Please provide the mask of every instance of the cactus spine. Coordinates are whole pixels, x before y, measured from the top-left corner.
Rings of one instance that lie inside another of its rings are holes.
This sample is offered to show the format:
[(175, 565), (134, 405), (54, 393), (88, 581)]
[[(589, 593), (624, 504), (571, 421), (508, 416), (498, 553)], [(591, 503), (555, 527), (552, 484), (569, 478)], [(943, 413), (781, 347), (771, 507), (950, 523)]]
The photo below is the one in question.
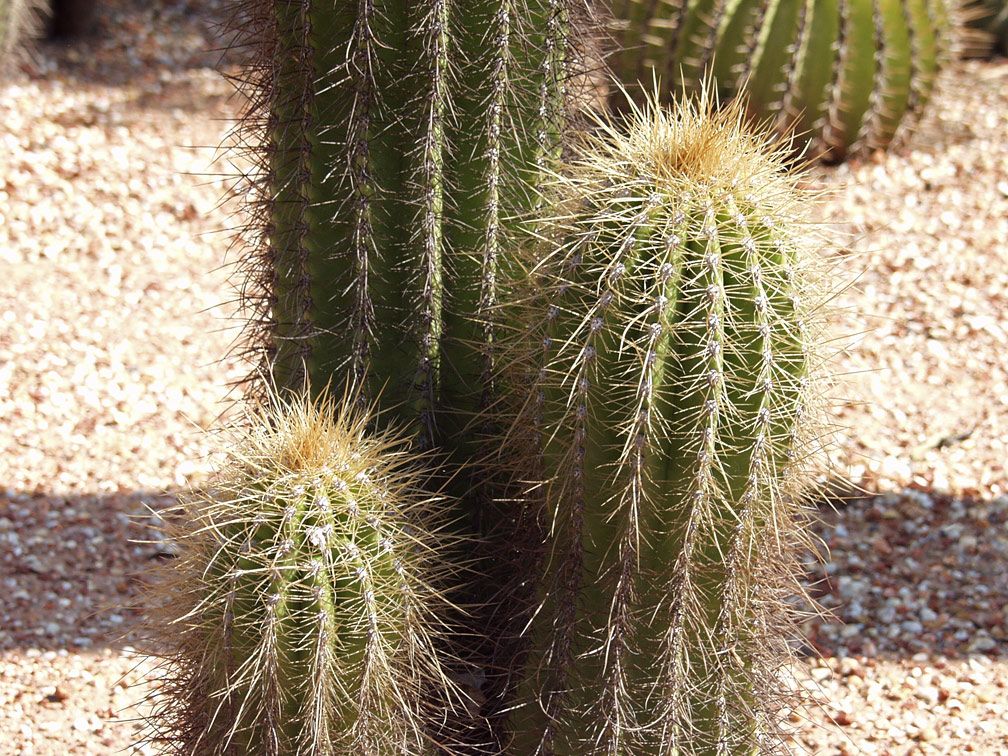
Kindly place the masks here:
[(38, 0), (0, 0), (0, 74), (4, 73), (4, 68), (9, 65), (19, 47), (36, 28), (41, 4)]
[(373, 434), (367, 414), (324, 396), (314, 403), (302, 396), (287, 405), (274, 398), (272, 407), (255, 415), (250, 430), (235, 443), (228, 466), (212, 493), (189, 500), (186, 520), (172, 529), (181, 554), (155, 595), (159, 638), (170, 643), (160, 703), (154, 714), (156, 738), (173, 753), (302, 755), (419, 753), (428, 751), (430, 698), (439, 695), (446, 709), (451, 684), (444, 678), (434, 644), (443, 629), (444, 601), (437, 592), (448, 571), (444, 535), (438, 533), (441, 502), (421, 492), (427, 481), (394, 433)]
[(817, 300), (795, 177), (784, 170), (786, 156), (746, 130), (739, 100), (719, 110), (706, 89), (702, 97), (664, 113), (654, 103), (633, 110), (625, 129), (607, 125), (577, 149), (580, 159), (551, 188), (557, 210), (545, 252), (536, 250), (517, 310), (525, 326), (514, 338), (515, 365), (528, 397), (507, 440), (542, 453), (545, 483), (538, 488), (552, 538), (534, 624), (526, 707), (516, 715), (514, 753), (702, 756), (774, 753), (776, 672), (786, 655), (790, 613), (785, 598), (799, 591), (795, 551), (803, 541), (803, 512), (795, 496), (811, 445), (810, 403), (815, 397)]
[(620, 44), (631, 46), (617, 61), (617, 74), (629, 85), (639, 79), (649, 80), (648, 68), (658, 73), (673, 93), (682, 87), (695, 91), (703, 77), (713, 77), (723, 95), (736, 95), (745, 86), (752, 117), (774, 119), (779, 134), (796, 133), (810, 145), (811, 152), (839, 160), (853, 151), (886, 147), (902, 123), (919, 116), (931, 93), (937, 72), (952, 58), (960, 26), (957, 0), (683, 0), (672, 4), (630, 0), (613, 24)]

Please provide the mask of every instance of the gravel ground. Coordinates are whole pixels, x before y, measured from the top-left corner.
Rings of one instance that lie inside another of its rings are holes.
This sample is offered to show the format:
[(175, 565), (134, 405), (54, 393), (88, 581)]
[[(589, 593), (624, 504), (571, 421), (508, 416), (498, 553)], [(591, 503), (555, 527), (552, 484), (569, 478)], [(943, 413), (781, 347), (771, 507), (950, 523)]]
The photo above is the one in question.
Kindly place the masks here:
[[(98, 37), (69, 48), (45, 46), (0, 91), (0, 487), (0, 754), (53, 755), (131, 753), (148, 668), (131, 648), (132, 601), (144, 570), (162, 556), (147, 525), (148, 510), (171, 504), (171, 492), (206, 479), (213, 445), (200, 428), (212, 427), (241, 368), (223, 359), (235, 335), (227, 276), (229, 208), (221, 205), (229, 168), (214, 159), (238, 106), (215, 67), (213, 20), (220, 2), (104, 0)], [(839, 393), (834, 467), (855, 485), (833, 485), (820, 525), (824, 565), (810, 559), (809, 588), (835, 616), (807, 622), (808, 654), (794, 665), (795, 679), (819, 704), (791, 717), (797, 749), (826, 756), (976, 753), (992, 756), (1008, 751), (1008, 391), (1004, 355), (1008, 332), (1008, 63), (966, 62), (952, 70), (921, 129), (899, 149), (859, 163), (815, 171), (811, 183), (831, 193), (823, 214), (842, 261), (837, 280), (855, 280), (837, 299)]]

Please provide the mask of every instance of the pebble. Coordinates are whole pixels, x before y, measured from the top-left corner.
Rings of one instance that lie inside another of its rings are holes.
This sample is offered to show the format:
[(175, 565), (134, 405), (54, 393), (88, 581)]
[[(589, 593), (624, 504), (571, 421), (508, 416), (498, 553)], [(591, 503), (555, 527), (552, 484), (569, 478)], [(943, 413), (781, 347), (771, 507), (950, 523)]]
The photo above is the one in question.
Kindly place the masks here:
[(914, 692), (915, 697), (919, 698), (929, 704), (934, 705), (939, 702), (939, 691), (936, 687), (929, 685), (918, 685)]

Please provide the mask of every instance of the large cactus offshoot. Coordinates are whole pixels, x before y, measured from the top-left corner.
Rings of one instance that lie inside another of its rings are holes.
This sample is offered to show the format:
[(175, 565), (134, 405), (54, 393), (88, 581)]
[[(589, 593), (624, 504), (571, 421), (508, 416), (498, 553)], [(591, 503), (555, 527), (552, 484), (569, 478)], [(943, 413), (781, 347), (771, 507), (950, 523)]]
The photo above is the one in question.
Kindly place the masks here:
[(426, 482), (416, 460), (392, 432), (375, 436), (366, 414), (353, 405), (323, 396), (314, 403), (303, 396), (288, 403), (275, 399), (237, 440), (215, 489), (188, 501), (186, 517), (169, 530), (181, 553), (152, 594), (156, 638), (165, 645), (160, 692), (152, 718), (152, 740), (165, 752), (189, 756), (271, 754), (278, 756), (398, 756), (431, 752), (432, 716), (442, 717), (456, 703), (434, 647), (444, 628), (445, 604), (438, 588), (450, 570), (440, 502), (423, 492)]
[(930, 96), (938, 72), (953, 56), (960, 24), (958, 0), (680, 0), (656, 3), (649, 0), (613, 1), (613, 30), (624, 52), (612, 58), (616, 74), (630, 87), (638, 80), (649, 82), (654, 71), (672, 94), (682, 88), (695, 91), (702, 77), (714, 78), (723, 96), (735, 95), (745, 86), (752, 116), (773, 121), (780, 134), (798, 133), (799, 142), (808, 142), (810, 152), (836, 160), (859, 150), (886, 147), (902, 124), (920, 115)]
[(534, 619), (525, 706), (516, 713), (514, 754), (732, 756), (774, 753), (779, 745), (775, 719), (792, 614), (786, 599), (800, 591), (795, 553), (807, 540), (799, 498), (815, 443), (820, 301), (809, 232), (802, 220), (808, 203), (785, 168), (787, 154), (746, 129), (740, 100), (720, 108), (708, 91), (664, 113), (651, 101), (619, 127), (605, 124), (577, 150), (578, 160), (552, 183), (550, 204), (557, 216), (542, 230), (544, 248), (530, 253), (529, 274), (516, 309), (526, 326), (513, 339), (514, 379), (523, 383), (525, 401), (507, 442), (542, 456), (542, 484), (535, 487), (553, 538)]

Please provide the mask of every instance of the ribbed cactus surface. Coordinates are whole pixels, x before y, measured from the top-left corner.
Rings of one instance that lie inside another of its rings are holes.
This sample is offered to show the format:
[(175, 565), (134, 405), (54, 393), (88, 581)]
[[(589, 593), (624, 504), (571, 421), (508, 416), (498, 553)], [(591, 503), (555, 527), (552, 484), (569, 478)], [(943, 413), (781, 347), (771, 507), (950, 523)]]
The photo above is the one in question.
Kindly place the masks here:
[(487, 399), (499, 265), (517, 216), (530, 210), (534, 200), (535, 168), (558, 150), (563, 126), (570, 0), (484, 0), (462, 3), (445, 0), (361, 0), (357, 2), (254, 0), (241, 3), (241, 29), (258, 53), (245, 82), (253, 103), (240, 135), (262, 163), (253, 197), (253, 249), (245, 267), (250, 283), (246, 298), (254, 319), (252, 346), (262, 351), (266, 370), (282, 386), (300, 387), (306, 373), (314, 387), (348, 375), (362, 385), (362, 396), (376, 398), (411, 425), (424, 448), (445, 447)]
[(790, 615), (784, 598), (797, 592), (795, 548), (803, 542), (803, 514), (796, 498), (810, 451), (815, 388), (818, 297), (801, 195), (767, 140), (746, 130), (739, 101), (720, 109), (706, 93), (701, 100), (677, 103), (669, 114), (650, 103), (620, 127), (604, 126), (577, 149), (578, 160), (550, 187), (555, 219), (542, 233), (545, 248), (533, 251), (517, 310), (525, 326), (514, 336), (514, 371), (526, 399), (507, 441), (541, 453), (543, 485), (537, 487), (551, 536), (539, 609), (534, 615), (525, 706), (515, 714), (513, 753), (706, 756), (774, 753), (779, 664), (785, 659)]
[(891, 141), (901, 123), (920, 115), (931, 93), (938, 70), (951, 59), (959, 28), (957, 0), (677, 0), (664, 2), (631, 0), (613, 3), (613, 28), (624, 53), (613, 57), (615, 72), (628, 87), (640, 80), (647, 86), (654, 70), (670, 93), (696, 89), (702, 77), (712, 76), (723, 96), (735, 95), (745, 87), (753, 117), (772, 120), (780, 134), (798, 133), (799, 144), (808, 141), (812, 153), (840, 159), (852, 151), (884, 147)]
[[(354, 384), (362, 399), (379, 402), (385, 416), (409, 428), (416, 449), (443, 452), (459, 530), (480, 536), (468, 557), (483, 558), (479, 578), (459, 587), (452, 600), (465, 605), (470, 626), (455, 651), (488, 679), (478, 695), (488, 697), (485, 718), (505, 694), (516, 632), (503, 627), (523, 623), (518, 597), (524, 577), (508, 566), (521, 556), (517, 520), (496, 487), (501, 478), (488, 467), (468, 464), (475, 457), (486, 456), (484, 410), (494, 404), (493, 365), (498, 329), (499, 276), (508, 265), (510, 244), (538, 200), (539, 169), (560, 154), (567, 112), (567, 93), (579, 48), (573, 41), (587, 11), (572, 0), (358, 0), (354, 2), (247, 0), (234, 24), (255, 52), (244, 79), (251, 105), (238, 136), (260, 164), (253, 178), (244, 300), (252, 319), (250, 348), (262, 358), (262, 374), (284, 387)], [(489, 736), (482, 724), (459, 724), (484, 730), (465, 738), (484, 743)]]
[(276, 400), (236, 442), (215, 489), (188, 502), (187, 515), (171, 531), (180, 552), (165, 581), (156, 584), (152, 604), (167, 663), (155, 714), (153, 740), (166, 752), (190, 756), (272, 754), (279, 756), (385, 755), (430, 752), (431, 713), (441, 715), (454, 703), (433, 644), (443, 631), (444, 603), (437, 590), (448, 569), (445, 536), (437, 531), (441, 504), (423, 491), (423, 477), (394, 434), (375, 435), (359, 408), (325, 398), (314, 403), (303, 397), (288, 404)]

